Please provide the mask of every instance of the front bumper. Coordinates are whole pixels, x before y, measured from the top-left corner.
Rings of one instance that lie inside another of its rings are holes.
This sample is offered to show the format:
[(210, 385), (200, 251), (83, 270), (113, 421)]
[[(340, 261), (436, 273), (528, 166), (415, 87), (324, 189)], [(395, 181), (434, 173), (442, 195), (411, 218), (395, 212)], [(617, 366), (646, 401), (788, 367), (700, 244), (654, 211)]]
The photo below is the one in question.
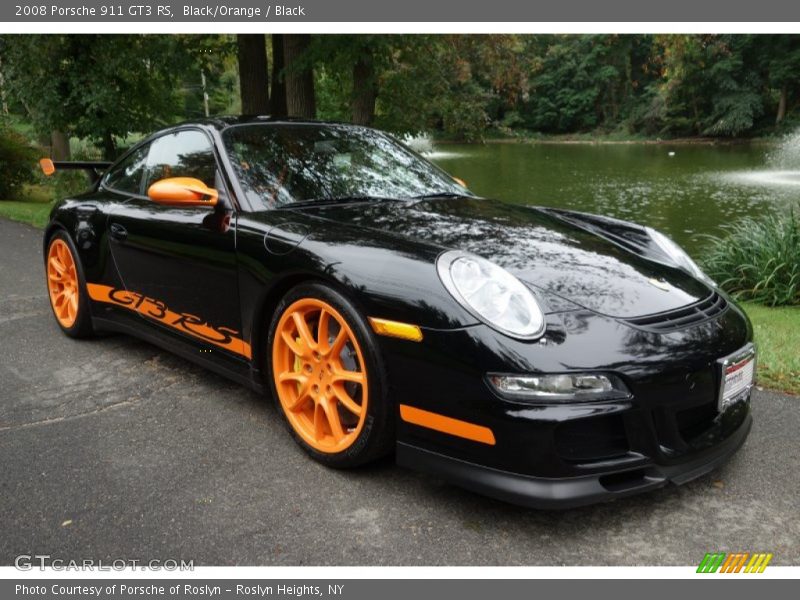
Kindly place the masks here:
[(613, 500), (660, 488), (670, 483), (681, 485), (708, 473), (728, 460), (745, 441), (752, 425), (752, 420), (749, 413), (736, 432), (720, 444), (686, 462), (669, 466), (652, 464), (624, 470), (562, 479), (554, 479), (521, 475), (471, 463), (401, 442), (397, 444), (397, 463), (402, 466), (441, 477), (447, 481), (478, 493), (518, 505), (539, 509), (564, 509)]
[[(743, 314), (733, 306), (721, 318), (669, 335), (642, 333), (609, 318), (587, 313), (550, 314), (546, 339), (535, 344), (511, 341), (480, 326), (448, 331), (427, 330), (420, 346), (382, 338), (381, 342), (388, 359), (393, 394), (399, 403), (480, 427), (491, 432), (491, 443), (447, 434), (398, 417), (397, 462), (405, 467), (437, 474), (466, 488), (519, 504), (543, 508), (562, 508), (605, 501), (661, 487), (670, 482), (680, 484), (705, 474), (729, 458), (743, 443), (752, 425), (749, 398), (719, 413), (720, 359), (741, 350), (752, 340), (752, 330)], [(513, 402), (499, 397), (484, 379), (487, 372), (559, 372), (564, 370), (610, 372), (620, 376), (632, 394), (628, 399), (558, 404)]]

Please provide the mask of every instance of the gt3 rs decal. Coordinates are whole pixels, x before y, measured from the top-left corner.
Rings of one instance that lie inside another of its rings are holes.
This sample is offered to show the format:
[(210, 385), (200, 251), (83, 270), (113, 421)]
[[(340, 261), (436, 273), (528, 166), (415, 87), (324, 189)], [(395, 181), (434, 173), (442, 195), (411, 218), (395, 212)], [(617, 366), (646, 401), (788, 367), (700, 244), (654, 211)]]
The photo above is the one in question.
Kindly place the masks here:
[(240, 332), (223, 326), (212, 326), (197, 316), (186, 313), (177, 313), (171, 310), (161, 301), (138, 293), (120, 289), (101, 284), (87, 283), (87, 290), (90, 298), (94, 301), (111, 304), (137, 312), (147, 318), (152, 319), (203, 341), (218, 346), (247, 358), (251, 358), (251, 347), (247, 342), (236, 336)]

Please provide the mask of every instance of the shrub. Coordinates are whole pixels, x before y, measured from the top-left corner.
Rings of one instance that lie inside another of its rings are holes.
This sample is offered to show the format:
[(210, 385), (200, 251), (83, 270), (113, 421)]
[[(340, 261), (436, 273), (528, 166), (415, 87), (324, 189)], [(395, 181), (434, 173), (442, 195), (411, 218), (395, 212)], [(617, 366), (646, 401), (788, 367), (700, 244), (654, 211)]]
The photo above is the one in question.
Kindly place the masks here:
[(758, 219), (746, 218), (728, 227), (728, 234), (722, 237), (710, 237), (711, 243), (706, 257), (702, 262), (706, 273), (718, 282), (721, 287), (739, 299), (752, 300), (771, 306), (800, 304), (800, 214), (791, 209), (788, 215), (774, 215)]
[[(58, 169), (52, 176), (44, 176), (37, 168), (36, 181), (48, 194), (51, 200), (58, 200), (85, 192), (91, 187), (91, 181), (85, 172), (81, 170)], [(70, 160), (77, 161), (93, 161), (102, 160), (99, 151), (82, 140), (71, 140), (72, 151)]]
[(30, 183), (33, 179), (33, 170), (36, 165), (37, 154), (24, 137), (10, 129), (0, 127), (0, 200), (13, 199), (18, 193), (19, 189), (23, 184)]
[[(87, 191), (91, 186), (91, 182), (84, 171), (76, 170), (60, 170), (51, 176), (53, 191), (53, 196), (55, 200), (59, 200), (63, 198), (72, 197)], [(73, 160), (82, 160), (76, 158)]]

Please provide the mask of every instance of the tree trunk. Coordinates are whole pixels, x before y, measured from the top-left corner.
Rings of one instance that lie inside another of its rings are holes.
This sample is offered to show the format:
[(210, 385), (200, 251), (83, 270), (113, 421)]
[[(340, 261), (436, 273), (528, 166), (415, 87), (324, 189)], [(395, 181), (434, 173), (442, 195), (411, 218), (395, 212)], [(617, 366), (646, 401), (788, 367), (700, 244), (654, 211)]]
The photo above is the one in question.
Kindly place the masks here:
[(70, 149), (69, 138), (63, 131), (57, 130), (52, 130), (50, 139), (51, 149), (50, 155), (53, 160), (62, 161), (67, 161), (71, 159), (71, 153)]
[(702, 133), (702, 129), (701, 125), (698, 105), (697, 98), (693, 96), (692, 101), (693, 113), (695, 122), (694, 125), (695, 132), (698, 136)]
[(52, 146), (51, 148), (52, 141), (52, 137), (40, 132), (37, 132), (37, 144), (43, 148), (43, 150), (48, 149), (52, 154)]
[(352, 122), (359, 125), (370, 126), (374, 121), (377, 90), (377, 83), (372, 55), (367, 52), (360, 55), (353, 68), (353, 105)]
[(284, 67), (283, 34), (272, 34), (271, 38), (272, 54), (272, 74), (270, 100), (270, 115), (278, 117), (283, 117), (287, 115)]
[(9, 114), (5, 88), (5, 78), (3, 72), (3, 68), (2, 57), (0, 57), (0, 118), (1, 116), (4, 120)]
[(249, 115), (267, 114), (269, 110), (269, 79), (266, 49), (266, 39), (264, 34), (238, 34), (237, 39), (237, 53), (240, 85), (241, 109), (242, 114)]
[(117, 153), (116, 146), (113, 136), (110, 132), (105, 132), (103, 135), (102, 141), (105, 160), (114, 161)]
[(286, 89), (286, 105), (288, 116), (292, 116), (313, 119), (316, 115), (313, 72), (311, 65), (307, 64), (308, 56), (308, 50), (311, 38), (309, 34), (284, 34), (284, 59), (285, 69), (284, 78)]
[(781, 89), (779, 101), (776, 118), (776, 125), (782, 122), (786, 115), (787, 104), (788, 96), (788, 89), (786, 84), (784, 84)]

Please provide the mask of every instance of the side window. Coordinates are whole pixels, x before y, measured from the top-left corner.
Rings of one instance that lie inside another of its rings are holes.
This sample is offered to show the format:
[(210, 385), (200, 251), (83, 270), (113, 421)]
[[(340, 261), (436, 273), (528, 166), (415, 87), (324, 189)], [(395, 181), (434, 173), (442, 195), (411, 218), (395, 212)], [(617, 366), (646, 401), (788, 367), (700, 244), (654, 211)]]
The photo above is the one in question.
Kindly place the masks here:
[(105, 176), (104, 185), (116, 191), (134, 194), (140, 194), (142, 177), (144, 173), (149, 149), (149, 144), (135, 151)]
[(198, 131), (182, 131), (162, 136), (153, 142), (147, 162), (147, 174), (146, 189), (153, 183), (164, 178), (175, 177), (192, 177), (200, 180), (210, 187), (214, 187), (216, 170), (216, 164), (211, 143), (203, 133)]

